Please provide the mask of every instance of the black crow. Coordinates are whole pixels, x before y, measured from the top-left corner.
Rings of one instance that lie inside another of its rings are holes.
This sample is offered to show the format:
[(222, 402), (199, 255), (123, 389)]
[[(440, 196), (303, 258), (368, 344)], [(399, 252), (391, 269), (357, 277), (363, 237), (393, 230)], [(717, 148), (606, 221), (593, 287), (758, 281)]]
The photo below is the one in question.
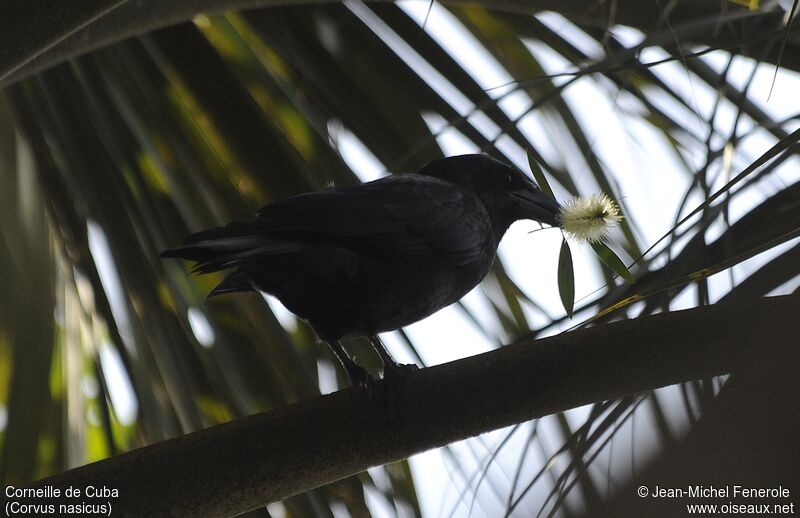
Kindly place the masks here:
[(310, 324), (320, 338), (329, 344), (353, 383), (366, 384), (370, 376), (346, 354), (339, 340), (346, 336), (367, 336), (384, 362), (385, 373), (398, 366), (376, 338), (377, 333), (394, 330), (424, 318), (460, 299), (486, 276), (494, 260), (499, 242), (511, 223), (524, 218), (556, 226), (560, 206), (519, 170), (484, 155), (474, 154), (435, 160), (415, 174), (391, 176), (359, 185), (330, 188), (323, 191), (297, 195), (261, 208), (253, 221), (233, 223), (191, 235), (183, 246), (163, 252), (162, 256), (196, 261), (195, 271), (203, 273), (231, 269), (209, 296), (256, 289), (276, 296), (287, 308)]

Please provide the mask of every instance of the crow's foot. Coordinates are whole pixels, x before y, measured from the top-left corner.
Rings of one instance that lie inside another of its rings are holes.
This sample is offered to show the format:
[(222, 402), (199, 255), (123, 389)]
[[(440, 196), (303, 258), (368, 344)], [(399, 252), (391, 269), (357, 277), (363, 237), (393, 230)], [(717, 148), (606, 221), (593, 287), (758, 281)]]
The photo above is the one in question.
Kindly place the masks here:
[(372, 400), (372, 388), (375, 381), (373, 377), (362, 367), (353, 362), (345, 365), (348, 377), (352, 385), (360, 387), (365, 394)]

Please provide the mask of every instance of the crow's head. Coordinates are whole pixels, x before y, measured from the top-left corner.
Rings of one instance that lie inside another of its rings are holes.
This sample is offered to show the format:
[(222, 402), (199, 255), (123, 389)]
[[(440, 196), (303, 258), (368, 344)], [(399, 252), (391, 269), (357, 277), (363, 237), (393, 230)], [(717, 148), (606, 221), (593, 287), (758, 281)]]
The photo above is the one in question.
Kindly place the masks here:
[(485, 155), (475, 154), (449, 157), (434, 161), (425, 166), (419, 173), (448, 181), (476, 194), (483, 202), (497, 226), (506, 227), (518, 219), (530, 219), (557, 227), (557, 215), (561, 206), (552, 198), (543, 192), (534, 182), (517, 169)]

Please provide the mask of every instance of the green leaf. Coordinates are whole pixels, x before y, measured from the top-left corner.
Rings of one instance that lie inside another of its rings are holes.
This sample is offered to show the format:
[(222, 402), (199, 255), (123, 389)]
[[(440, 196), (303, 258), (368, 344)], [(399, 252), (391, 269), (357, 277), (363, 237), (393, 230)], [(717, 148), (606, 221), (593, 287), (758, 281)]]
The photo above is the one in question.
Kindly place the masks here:
[(541, 167), (527, 149), (526, 152), (531, 171), (537, 183), (542, 191), (555, 199), (554, 194), (547, 180), (544, 172)]
[(558, 263), (558, 282), (559, 294), (564, 308), (568, 316), (572, 318), (573, 314), (575, 293), (573, 264), (571, 252), (567, 241), (565, 238), (562, 242)]
[(601, 242), (590, 244), (599, 258), (608, 268), (627, 281), (632, 283), (634, 280), (630, 272), (621, 259), (605, 244)]

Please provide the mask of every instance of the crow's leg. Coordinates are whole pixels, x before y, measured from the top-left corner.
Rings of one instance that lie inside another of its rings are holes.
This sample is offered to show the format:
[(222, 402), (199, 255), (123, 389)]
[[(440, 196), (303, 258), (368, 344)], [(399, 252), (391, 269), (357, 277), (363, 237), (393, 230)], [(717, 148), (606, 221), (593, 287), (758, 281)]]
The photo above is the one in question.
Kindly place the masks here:
[(366, 390), (374, 380), (366, 370), (351, 359), (338, 340), (325, 340), (332, 350), (346, 372), (351, 383), (359, 386)]
[(384, 376), (388, 375), (391, 376), (398, 373), (403, 370), (413, 370), (417, 369), (417, 366), (413, 364), (398, 364), (393, 358), (377, 335), (372, 335), (368, 337), (371, 344), (381, 359), (384, 367)]
[(368, 338), (372, 346), (379, 356), (383, 364), (385, 371), (390, 370), (395, 370), (400, 368), (400, 364), (395, 361), (382, 342), (376, 335), (368, 336)]
[(402, 388), (409, 373), (419, 367), (413, 364), (400, 364), (396, 362), (378, 337), (373, 334), (368, 337), (371, 344), (382, 360), (384, 368), (383, 373), (383, 378), (386, 382), (384, 389), (384, 408), (387, 417), (391, 420), (396, 419), (398, 412), (399, 401), (402, 396)]

